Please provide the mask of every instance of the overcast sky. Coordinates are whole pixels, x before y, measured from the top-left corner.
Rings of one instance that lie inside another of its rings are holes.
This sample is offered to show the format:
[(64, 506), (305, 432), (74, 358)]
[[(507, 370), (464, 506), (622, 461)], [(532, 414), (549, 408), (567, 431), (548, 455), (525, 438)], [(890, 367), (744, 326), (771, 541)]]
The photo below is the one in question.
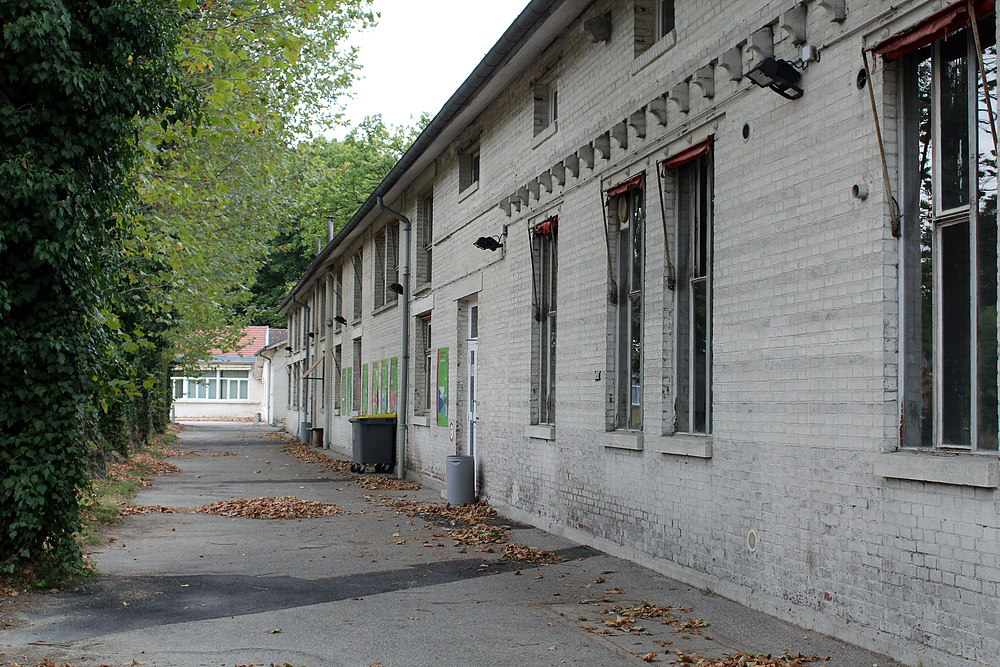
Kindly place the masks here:
[[(378, 27), (353, 37), (352, 42), (360, 47), (361, 79), (354, 89), (354, 98), (346, 103), (346, 116), (355, 123), (366, 116), (381, 113), (385, 122), (396, 125), (413, 123), (425, 110), (435, 115), (525, 7), (529, 0), (374, 0), (374, 9), (381, 13)], [(342, 137), (346, 131), (334, 130), (334, 136)]]

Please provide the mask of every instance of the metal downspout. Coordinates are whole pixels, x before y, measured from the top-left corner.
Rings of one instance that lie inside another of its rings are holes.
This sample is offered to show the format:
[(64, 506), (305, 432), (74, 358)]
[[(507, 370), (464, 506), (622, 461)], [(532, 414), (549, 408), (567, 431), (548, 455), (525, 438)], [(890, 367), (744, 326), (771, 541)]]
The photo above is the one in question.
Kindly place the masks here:
[(377, 204), (380, 210), (393, 216), (402, 223), (402, 246), (403, 250), (402, 271), (402, 329), (401, 352), (400, 389), (397, 393), (397, 441), (398, 445), (396, 475), (398, 479), (405, 479), (405, 457), (406, 451), (408, 379), (409, 353), (409, 331), (410, 289), (409, 280), (411, 224), (408, 218), (384, 205), (382, 196), (378, 195)]

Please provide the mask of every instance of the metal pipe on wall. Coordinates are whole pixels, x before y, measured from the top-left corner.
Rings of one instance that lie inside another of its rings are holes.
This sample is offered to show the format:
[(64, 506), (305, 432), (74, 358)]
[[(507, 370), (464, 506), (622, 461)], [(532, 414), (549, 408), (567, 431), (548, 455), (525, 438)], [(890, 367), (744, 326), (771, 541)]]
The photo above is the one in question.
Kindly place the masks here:
[(402, 223), (402, 238), (401, 243), (403, 252), (402, 269), (402, 327), (400, 381), (400, 386), (397, 395), (396, 413), (397, 417), (397, 457), (396, 474), (398, 479), (405, 479), (405, 466), (407, 411), (409, 353), (409, 309), (410, 289), (409, 280), (411, 224), (409, 219), (384, 205), (382, 196), (377, 196), (377, 203), (380, 210), (393, 216)]

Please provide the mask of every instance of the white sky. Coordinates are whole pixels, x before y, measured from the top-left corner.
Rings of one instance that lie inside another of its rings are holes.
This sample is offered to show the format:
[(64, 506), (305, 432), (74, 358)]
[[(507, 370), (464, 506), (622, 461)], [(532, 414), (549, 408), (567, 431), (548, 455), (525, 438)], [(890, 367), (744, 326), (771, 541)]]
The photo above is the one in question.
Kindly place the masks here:
[[(374, 10), (381, 13), (378, 26), (372, 30), (354, 36), (350, 42), (360, 47), (361, 79), (353, 89), (354, 99), (346, 101), (346, 117), (355, 123), (367, 116), (381, 113), (384, 121), (392, 125), (411, 124), (425, 111), (436, 114), (526, 6), (529, 0), (374, 0)], [(341, 138), (347, 132), (338, 128), (333, 134)]]

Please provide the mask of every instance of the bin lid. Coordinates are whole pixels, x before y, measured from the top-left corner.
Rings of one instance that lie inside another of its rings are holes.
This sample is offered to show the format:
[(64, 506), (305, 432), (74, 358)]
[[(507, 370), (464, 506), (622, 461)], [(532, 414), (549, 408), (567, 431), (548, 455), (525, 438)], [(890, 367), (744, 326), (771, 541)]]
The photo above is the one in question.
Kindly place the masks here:
[(358, 415), (350, 418), (349, 422), (372, 422), (379, 419), (379, 423), (387, 423), (394, 422), (397, 417), (397, 413), (393, 412), (391, 413), (369, 415)]

